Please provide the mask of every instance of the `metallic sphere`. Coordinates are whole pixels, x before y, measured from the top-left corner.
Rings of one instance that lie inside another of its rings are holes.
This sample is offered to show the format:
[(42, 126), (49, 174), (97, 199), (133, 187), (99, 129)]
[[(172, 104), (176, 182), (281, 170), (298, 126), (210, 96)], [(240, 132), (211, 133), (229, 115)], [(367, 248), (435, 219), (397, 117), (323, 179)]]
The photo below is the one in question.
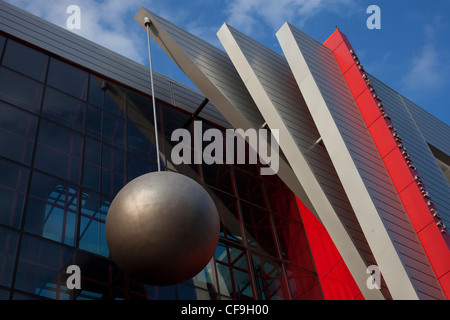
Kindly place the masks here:
[(120, 191), (112, 202), (107, 215), (105, 230), (106, 240), (112, 257), (119, 267), (134, 278), (151, 285), (172, 285), (190, 279), (201, 271), (208, 263), (214, 254), (218, 241), (220, 229), (220, 221), (216, 206), (208, 193), (200, 184), (188, 177), (177, 173), (169, 172), (153, 172), (139, 177), (131, 181)]

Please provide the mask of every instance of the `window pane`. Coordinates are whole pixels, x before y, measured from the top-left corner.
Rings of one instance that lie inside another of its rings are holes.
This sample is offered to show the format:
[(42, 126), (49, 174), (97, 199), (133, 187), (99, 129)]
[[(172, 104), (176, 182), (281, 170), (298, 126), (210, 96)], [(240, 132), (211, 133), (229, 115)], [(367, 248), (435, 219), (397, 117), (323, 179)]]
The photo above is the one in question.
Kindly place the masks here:
[(79, 182), (80, 178), (80, 167), (82, 147), (82, 136), (63, 127), (44, 120), (41, 123), (40, 127), (37, 150), (36, 149), (35, 167), (42, 170), (68, 180), (75, 182)]
[(2, 155), (13, 160), (29, 165), (31, 161), (31, 155), (35, 137), (37, 124), (37, 117), (30, 114), (19, 109), (3, 103), (0, 103), (0, 155)]
[(8, 161), (0, 159), (0, 223), (18, 229), (21, 223), (28, 177), (28, 169), (12, 163)]
[(256, 285), (262, 300), (272, 300), (287, 299), (287, 291), (282, 279), (282, 275), (280, 265), (274, 261), (269, 260), (259, 256), (252, 255), (253, 267), (256, 279)]
[(67, 266), (72, 264), (75, 251), (28, 235), (24, 235), (22, 240), (19, 261), (17, 271), (15, 286), (16, 289), (54, 299), (60, 299), (60, 294), (61, 286), (65, 286), (67, 277), (66, 270)]
[(0, 59), (1, 59), (3, 51), (3, 48), (6, 41), (6, 38), (4, 36), (0, 35)]
[(123, 188), (126, 182), (125, 172), (125, 153), (122, 151), (105, 145), (103, 148), (102, 163), (102, 192), (107, 195), (114, 196)]
[(82, 251), (80, 251), (77, 256), (74, 264), (78, 265), (82, 271), (82, 281), (81, 290), (77, 290), (76, 300), (110, 300), (125, 299), (125, 277), (123, 272), (117, 267), (115, 263), (110, 260)]
[(125, 112), (126, 97), (125, 90), (118, 86), (109, 82), (108, 82), (101, 78), (92, 75), (90, 76), (89, 97), (89, 103), (96, 106), (100, 108), (102, 107), (103, 95), (102, 85), (104, 81), (106, 84), (105, 96), (104, 107), (105, 110), (117, 116), (123, 117), (125, 116)]
[(195, 276), (191, 279), (189, 279), (186, 283), (208, 290), (216, 291), (217, 289), (216, 282), (215, 284), (215, 279), (213, 279), (213, 275), (215, 274), (211, 269), (211, 262), (209, 262), (205, 268)]
[(8, 290), (0, 288), (0, 300), (9, 300), (10, 292), (10, 290)]
[(105, 112), (103, 116), (103, 141), (118, 148), (123, 149), (125, 144), (125, 123), (124, 119), (119, 118)]
[(300, 215), (297, 203), (294, 195), (287, 187), (266, 182), (265, 184), (270, 204), (271, 210), (289, 218), (297, 221), (301, 221)]
[(273, 217), (278, 236), (282, 258), (288, 260), (294, 264), (310, 270), (314, 270), (314, 264), (311, 255), (308, 241), (302, 224), (274, 213)]
[(177, 296), (176, 294), (177, 286), (156, 286), (142, 285), (142, 283), (131, 279), (130, 284), (130, 299), (133, 300), (176, 300)]
[(36, 81), (30, 79), (17, 73), (4, 68), (0, 68), (0, 98), (7, 102), (36, 113), (39, 112), (40, 105), (43, 89), (43, 85)]
[(82, 131), (84, 122), (85, 111), (86, 107), (84, 102), (62, 93), (52, 88), (48, 87), (45, 94), (43, 108), (43, 115), (48, 118), (54, 120), (75, 130)]
[(84, 159), (83, 185), (96, 191), (100, 191), (100, 187), (101, 153), (101, 146), (100, 142), (90, 138), (86, 138), (85, 146)]
[[(163, 128), (160, 127), (160, 131), (164, 132), (164, 136), (166, 137), (167, 141), (171, 141), (172, 134), (176, 129), (183, 128), (189, 120), (192, 120), (190, 115), (165, 105), (158, 105), (159, 109), (163, 112)], [(177, 142), (173, 142), (172, 145), (178, 144)], [(153, 120), (153, 117), (149, 118)]]
[(33, 78), (39, 81), (44, 81), (47, 66), (48, 56), (38, 51), (27, 46), (17, 42), (10, 39), (9, 38), (2, 63), (4, 65), (8, 67)]
[(240, 227), (240, 221), (238, 213), (238, 205), (237, 198), (230, 196), (227, 194), (214, 189), (211, 195), (215, 203), (218, 210), (221, 222), (220, 236), (228, 239), (233, 241), (242, 242), (242, 239)]
[(317, 274), (299, 267), (294, 266), (289, 264), (285, 264), (287, 277), (291, 294), (292, 300), (322, 300), (323, 297)]
[(253, 203), (265, 208), (267, 207), (265, 200), (263, 185), (262, 180), (254, 176), (237, 169), (234, 170), (235, 174), (238, 194), (242, 198)]
[(142, 159), (129, 154), (128, 157), (127, 165), (128, 169), (128, 181), (130, 181), (144, 174), (146, 174), (152, 172), (157, 171), (157, 165), (149, 162)]
[(51, 58), (50, 62), (49, 71), (47, 83), (54, 87), (74, 96), (79, 99), (86, 100), (87, 95), (88, 73), (75, 67), (56, 59)]
[(221, 294), (237, 299), (253, 299), (253, 292), (250, 277), (248, 270), (245, 251), (235, 248), (226, 246), (222, 244), (219, 244), (216, 249), (215, 254), (218, 284)]
[(79, 247), (84, 250), (108, 257), (109, 255), (109, 250), (106, 242), (105, 233), (105, 225), (106, 217), (111, 201), (110, 199), (100, 198), (100, 195), (89, 191), (85, 191), (82, 193), (81, 204), (81, 215), (79, 235)]
[(90, 105), (88, 105), (87, 115), (86, 126), (86, 134), (99, 140), (101, 139), (101, 126), (102, 118), (101, 111), (100, 109)]
[(0, 227), (0, 285), (10, 287), (12, 279), (13, 271), (19, 238), (19, 234), (15, 232), (9, 230), (5, 228)]
[(70, 245), (74, 245), (75, 239), (76, 217), (77, 207), (78, 203), (79, 191), (76, 187), (69, 185), (57, 179), (35, 172), (32, 178), (25, 222), (25, 230), (52, 240), (64, 243)]
[(181, 300), (217, 300), (217, 294), (213, 292), (208, 291), (198, 288), (191, 286), (182, 284), (177, 286), (178, 290), (178, 299)]
[(137, 125), (130, 121), (128, 123), (128, 151), (133, 153), (150, 161), (156, 162), (156, 148), (153, 142), (155, 139), (154, 128)]
[(259, 250), (260, 250), (266, 254), (277, 257), (277, 251), (273, 234), (272, 224), (270, 219), (269, 212), (251, 204), (241, 201), (241, 205), (243, 217), (245, 224), (246, 237), (248, 245)]
[(227, 165), (216, 165), (218, 164), (208, 165), (204, 164), (202, 166), (204, 179), (207, 184), (217, 188), (223, 191), (225, 191), (231, 194), (234, 194), (234, 189), (232, 181), (231, 167)]
[(118, 148), (124, 148), (125, 142), (125, 123), (124, 119), (119, 118), (108, 113), (104, 111), (103, 118), (103, 137), (102, 137), (101, 133), (102, 129), (102, 113), (101, 109), (95, 107), (89, 104), (88, 109), (86, 130), (86, 134), (99, 140), (103, 138), (104, 143), (105, 142)]
[(106, 80), (104, 80), (100, 78), (93, 75), (90, 75), (89, 88), (89, 96), (88, 100), (90, 104), (94, 105), (100, 108), (102, 107), (102, 95), (103, 97), (102, 82)]

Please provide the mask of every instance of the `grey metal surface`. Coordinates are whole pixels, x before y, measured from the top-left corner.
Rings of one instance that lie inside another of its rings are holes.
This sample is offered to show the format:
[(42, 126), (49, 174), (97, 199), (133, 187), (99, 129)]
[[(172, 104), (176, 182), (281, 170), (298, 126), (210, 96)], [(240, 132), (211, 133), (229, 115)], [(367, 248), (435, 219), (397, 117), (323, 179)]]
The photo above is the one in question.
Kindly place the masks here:
[[(414, 120), (422, 135), (426, 142), (432, 145), (440, 150), (446, 154), (450, 156), (450, 126), (445, 123), (420, 107), (416, 104), (405, 97), (403, 95), (399, 94), (405, 102), (407, 108), (411, 116)], [(392, 90), (391, 88), (388, 89)]]
[(105, 235), (111, 256), (121, 269), (137, 279), (151, 285), (173, 285), (189, 279), (198, 274), (208, 263), (212, 258), (218, 243), (220, 228), (220, 220), (216, 206), (207, 191), (195, 181), (184, 175), (168, 171), (148, 173), (131, 181), (120, 191), (112, 202), (107, 215), (105, 227)]
[(445, 299), (443, 293), (420, 243), (405, 212), (382, 161), (342, 74), (330, 50), (291, 25), (285, 24), (276, 34), (299, 86), (346, 192), (391, 294), (394, 299)]
[[(149, 95), (151, 94), (148, 68), (71, 32), (24, 11), (4, 1), (0, 1), (0, 30), (60, 57), (68, 60), (82, 67)], [(188, 111), (195, 110), (196, 106), (189, 106), (172, 100), (171, 89), (172, 83), (174, 94), (181, 88), (182, 92), (178, 95), (185, 95), (201, 102), (204, 98), (198, 91), (159, 73), (155, 71), (155, 94), (156, 98), (179, 107)], [(214, 122), (221, 126), (229, 128), (231, 124), (210, 104), (203, 111), (201, 117)], [(141, 38), (145, 41), (144, 33)], [(157, 65), (157, 61), (153, 62)]]
[[(152, 37), (158, 44), (173, 60), (199, 89), (226, 118), (234, 128), (258, 130), (265, 122), (249, 93), (226, 53), (142, 7), (134, 18), (145, 30), (144, 19), (149, 16), (152, 24), (150, 29)], [(280, 157), (278, 175), (291, 190), (297, 195), (317, 218), (316, 208), (312, 205), (303, 188), (283, 156)]]
[[(444, 222), (445, 226), (450, 226), (450, 186), (428, 145), (428, 143), (432, 144), (444, 152), (450, 144), (450, 135), (448, 131), (448, 126), (439, 121), (427, 122), (425, 114), (420, 115), (418, 114), (414, 119), (410, 110), (414, 110), (417, 112), (419, 108), (410, 101), (393, 90), (374, 77), (370, 76), (371, 81), (377, 93), (380, 97), (387, 113), (390, 117), (401, 139), (417, 170), (417, 172)], [(438, 135), (435, 139), (433, 134), (431, 137), (433, 143), (426, 139), (423, 132), (433, 132)], [(428, 124), (420, 128), (418, 125), (418, 120)], [(429, 126), (436, 126), (430, 130)]]
[[(305, 189), (324, 225), (366, 299), (383, 299), (383, 293), (378, 290), (370, 290), (367, 286), (367, 267), (375, 264), (375, 260), (335, 170), (326, 150), (322, 145), (316, 142), (321, 138), (285, 58), (235, 29), (225, 24), (221, 28), (218, 33), (219, 38), (239, 73), (270, 128), (280, 128), (280, 145), (299, 180), (304, 183)], [(388, 288), (383, 288), (384, 293)]]

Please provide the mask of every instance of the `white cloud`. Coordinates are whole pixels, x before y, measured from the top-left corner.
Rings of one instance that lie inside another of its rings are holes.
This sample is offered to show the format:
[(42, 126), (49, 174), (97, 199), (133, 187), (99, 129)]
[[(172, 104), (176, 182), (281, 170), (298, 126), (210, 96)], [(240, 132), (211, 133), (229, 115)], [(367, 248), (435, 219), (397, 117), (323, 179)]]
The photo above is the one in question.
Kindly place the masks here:
[(70, 15), (66, 12), (69, 5), (76, 5), (80, 7), (81, 11), (81, 29), (72, 31), (89, 40), (136, 61), (141, 63), (145, 61), (145, 54), (142, 54), (140, 49), (145, 38), (138, 28), (132, 29), (129, 24), (136, 23), (133, 18), (139, 8), (140, 8), (142, 1), (138, 0), (104, 0), (100, 1), (82, 0), (47, 0), (43, 1), (23, 0), (8, 0), (8, 2), (31, 13), (59, 26), (67, 29), (66, 23)]
[(413, 58), (412, 65), (411, 69), (405, 77), (403, 81), (408, 88), (412, 90), (425, 87), (430, 88), (434, 87), (440, 83), (443, 79), (443, 74), (439, 66), (439, 58), (437, 50), (432, 45), (428, 44), (423, 46), (421, 51), (419, 55)]
[(424, 26), (425, 42), (417, 55), (413, 56), (409, 71), (402, 80), (403, 84), (409, 92), (422, 88), (431, 89), (440, 87), (442, 83), (444, 83), (445, 76), (449, 68), (448, 65), (442, 64), (443, 58), (443, 54), (434, 44), (434, 29), (430, 25)]
[(339, 8), (343, 10), (353, 3), (353, 0), (260, 0), (232, 0), (228, 7), (227, 11), (229, 15), (228, 23), (248, 34), (254, 33), (259, 24), (266, 24), (274, 30), (279, 28), (286, 21), (293, 23), (300, 27), (304, 24), (305, 21), (322, 11), (334, 11)]

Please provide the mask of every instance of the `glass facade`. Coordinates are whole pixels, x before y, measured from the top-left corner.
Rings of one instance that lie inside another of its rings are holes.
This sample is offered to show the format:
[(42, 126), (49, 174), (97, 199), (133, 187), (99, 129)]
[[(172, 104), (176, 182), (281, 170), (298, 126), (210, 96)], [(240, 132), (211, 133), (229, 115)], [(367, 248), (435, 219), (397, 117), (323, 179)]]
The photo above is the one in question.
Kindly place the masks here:
[[(153, 116), (150, 98), (16, 41), (0, 35), (0, 299), (56, 299), (63, 300), (130, 299), (323, 299), (322, 293), (294, 194), (275, 176), (259, 176), (259, 165), (175, 165), (170, 162), (170, 151), (175, 144), (169, 140), (174, 129), (186, 127), (193, 131), (192, 115), (159, 100), (157, 118), (160, 135), (161, 160), (164, 170), (173, 170), (189, 176), (201, 183), (214, 199), (221, 217), (220, 241), (212, 260), (198, 275), (182, 284), (166, 287), (154, 287), (138, 282), (124, 274), (109, 257), (104, 230), (109, 205), (119, 190), (129, 181), (143, 174), (157, 170)], [(81, 268), (81, 289), (68, 290), (66, 268), (73, 263)], [(216, 126), (204, 120), (203, 130)]]

